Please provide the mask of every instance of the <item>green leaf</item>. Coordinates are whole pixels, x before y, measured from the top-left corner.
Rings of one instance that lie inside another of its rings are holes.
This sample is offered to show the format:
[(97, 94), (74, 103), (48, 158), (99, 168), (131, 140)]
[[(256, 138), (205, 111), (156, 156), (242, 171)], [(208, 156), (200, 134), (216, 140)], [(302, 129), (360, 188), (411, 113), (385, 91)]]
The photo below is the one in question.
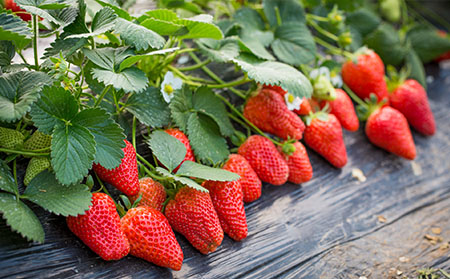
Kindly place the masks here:
[(199, 113), (191, 113), (187, 122), (187, 133), (191, 146), (194, 151), (196, 158), (201, 160), (204, 164), (216, 164), (223, 161), (228, 157), (229, 153), (228, 147), (225, 139), (221, 136), (219, 128), (212, 118), (206, 115)]
[(244, 7), (238, 10), (237, 10), (233, 16), (234, 21), (241, 25), (243, 29), (258, 30), (262, 30), (265, 28), (263, 19), (261, 17), (257, 11), (253, 9), (246, 7)]
[(419, 57), (423, 63), (429, 62), (436, 58), (440, 55), (446, 52), (450, 51), (450, 38), (446, 37), (440, 37), (436, 31), (422, 26), (418, 26), (413, 28), (407, 33), (407, 37), (416, 53)]
[(264, 12), (271, 27), (277, 27), (278, 25), (277, 9), (279, 14), (279, 19), (281, 19), (281, 24), (288, 23), (288, 22), (305, 23), (305, 13), (303, 8), (298, 1), (290, 0), (264, 0), (263, 2)]
[(46, 58), (54, 56), (59, 56), (60, 52), (64, 56), (62, 57), (67, 58), (71, 56), (80, 49), (88, 42), (87, 39), (83, 38), (81, 39), (77, 38), (67, 39), (61, 39), (59, 38), (50, 44), (51, 47), (45, 49), (45, 52), (43, 56)]
[(196, 40), (196, 43), (201, 52), (207, 57), (214, 61), (218, 62), (223, 63), (227, 62), (239, 55), (239, 48), (238, 41), (233, 38), (227, 38), (222, 40), (206, 39), (202, 39)]
[(40, 92), (44, 86), (51, 83), (50, 77), (46, 74), (42, 72), (20, 71), (22, 72), (5, 73), (7, 74), (0, 75), (0, 120), (8, 122), (11, 122), (21, 118), (23, 116), (31, 109), (31, 105), (36, 102), (39, 97)]
[(156, 10), (151, 10), (146, 12), (145, 15), (151, 18), (153, 18), (166, 21), (173, 21), (177, 19), (178, 19), (178, 17), (176, 13), (174, 11), (166, 9), (154, 9)]
[(0, 41), (0, 67), (2, 67), (10, 65), (13, 58), (14, 58), (15, 54), (15, 49), (13, 43), (9, 41)]
[(72, 122), (88, 129), (94, 137), (96, 149), (94, 162), (99, 164), (107, 169), (112, 169), (118, 167), (121, 163), (124, 154), (122, 150), (125, 146), (123, 130), (112, 118), (110, 114), (104, 110), (99, 108), (93, 109), (94, 108), (81, 111), (72, 121)]
[(60, 38), (65, 38), (70, 35), (75, 34), (81, 34), (90, 32), (86, 25), (86, 5), (84, 0), (79, 0), (78, 3), (78, 11), (79, 11), (77, 16), (73, 22), (65, 27), (64, 30), (63, 34), (61, 34)]
[(54, 174), (46, 170), (37, 175), (30, 183), (27, 187), (23, 197), (39, 205), (48, 211), (58, 215), (67, 216), (76, 216), (85, 212), (91, 204), (91, 199), (92, 195), (86, 185), (82, 184), (74, 184), (69, 187), (61, 185), (56, 179)]
[(219, 27), (213, 24), (208, 22), (210, 18), (196, 16), (192, 18), (186, 19), (179, 19), (174, 21), (175, 24), (183, 25), (188, 29), (188, 33), (179, 37), (179, 38), (183, 39), (206, 38), (210, 38), (219, 40), (223, 38), (223, 34)]
[(214, 94), (212, 90), (206, 87), (201, 87), (195, 92), (193, 99), (193, 108), (200, 112), (205, 114), (213, 119), (219, 127), (222, 135), (227, 137), (231, 136), (234, 132), (234, 128), (231, 123), (228, 116), (225, 106), (221, 100)]
[(164, 36), (167, 35), (175, 35), (185, 28), (184, 25), (178, 24), (172, 22), (154, 18), (147, 18), (147, 19), (142, 22), (141, 21), (141, 26), (143, 26), (159, 34)]
[(167, 103), (163, 99), (158, 89), (154, 87), (148, 87), (144, 93), (140, 94), (135, 94), (131, 95), (127, 101), (126, 110), (130, 112), (142, 123), (153, 128), (162, 127), (168, 125), (170, 121), (170, 111)]
[(33, 107), (30, 113), (33, 121), (40, 131), (46, 134), (50, 135), (57, 124), (64, 124), (64, 120), (69, 121), (73, 119), (79, 111), (78, 103), (74, 96), (70, 92), (59, 86), (55, 86), (51, 87), (45, 87), (42, 91), (41, 98)]
[(65, 38), (86, 38), (96, 36), (104, 33), (111, 30), (115, 27), (115, 21), (117, 17), (115, 13), (112, 9), (108, 7), (104, 7), (96, 13), (94, 17), (91, 25), (91, 29), (92, 31), (88, 33), (77, 34), (71, 35)]
[(237, 180), (241, 177), (239, 175), (222, 169), (209, 167), (190, 161), (185, 161), (181, 166), (177, 172), (177, 175), (180, 175), (188, 177), (194, 177), (203, 179), (207, 180), (220, 181), (232, 181)]
[(426, 90), (427, 87), (425, 70), (422, 62), (416, 52), (412, 49), (407, 52), (405, 59), (406, 61), (406, 65), (410, 71), (410, 73), (409, 77), (414, 79), (418, 81)]
[(130, 56), (135, 55), (132, 49), (125, 47), (118, 48), (114, 48), (106, 47), (108, 48), (103, 48), (92, 50), (84, 48), (83, 52), (93, 63), (106, 70), (114, 71), (118, 69), (123, 60)]
[(16, 196), (6, 193), (0, 193), (0, 211), (3, 215), (3, 217), (12, 230), (17, 232), (29, 240), (38, 242), (43, 244), (45, 236), (43, 228), (39, 220), (30, 208), (22, 202), (16, 199)]
[(73, 22), (77, 15), (78, 9), (75, 7), (69, 7), (77, 5), (75, 1), (68, 0), (58, 3), (42, 0), (14, 0), (18, 6), (30, 13), (38, 16), (47, 20), (52, 23), (56, 24), (59, 26), (65, 26)]
[(32, 33), (26, 22), (22, 21), (20, 17), (5, 13), (0, 13), (0, 36), (1, 40), (13, 41), (17, 45), (25, 45), (31, 41)]
[(396, 30), (389, 24), (383, 23), (373, 32), (366, 36), (364, 42), (367, 46), (375, 51), (379, 55), (386, 65), (388, 64), (397, 66), (402, 62), (404, 58), (407, 50), (403, 47), (398, 34)]
[(104, 1), (98, 0), (94, 0), (98, 3), (103, 7), (108, 7), (114, 10), (117, 15), (121, 18), (125, 19), (126, 20), (131, 20), (132, 18), (128, 12), (116, 5), (118, 4), (112, 2), (116, 2), (114, 1), (107, 1), (109, 0)]
[(2, 160), (0, 160), (0, 189), (14, 194), (19, 194), (18, 189), (14, 179), (7, 164)]
[(305, 97), (310, 98), (312, 91), (312, 86), (308, 79), (300, 72), (294, 68), (286, 64), (273, 61), (262, 61), (251, 55), (242, 54), (232, 61), (241, 67), (243, 71), (247, 73), (250, 78), (262, 84), (278, 85), (290, 93), (301, 98)]
[(154, 131), (151, 135), (148, 143), (153, 153), (156, 157), (170, 172), (176, 168), (184, 159), (187, 151), (184, 145), (181, 141), (174, 137), (163, 131)]
[(187, 122), (189, 117), (191, 113), (191, 108), (193, 107), (192, 98), (193, 94), (191, 90), (188, 85), (183, 85), (183, 89), (174, 91), (174, 96), (169, 105), (170, 111), (171, 109), (171, 114), (172, 118), (176, 124), (183, 132), (187, 133)]
[(73, 23), (76, 19), (79, 11), (74, 2), (72, 6), (62, 9), (57, 9), (47, 10), (48, 14), (53, 17), (56, 21), (57, 22), (50, 21), (50, 25), (52, 25), (50, 29), (53, 30), (60, 30)]
[(276, 56), (283, 62), (296, 66), (308, 63), (315, 59), (316, 47), (312, 36), (305, 24), (293, 23), (287, 23), (276, 28), (275, 33), (275, 39), (271, 45), (272, 48)]
[(151, 48), (159, 49), (163, 47), (165, 43), (165, 39), (157, 33), (145, 27), (126, 20), (119, 17), (116, 21), (115, 32), (119, 33), (121, 37), (125, 42), (127, 44), (133, 46), (138, 50), (145, 50)]
[(356, 11), (348, 14), (346, 18), (346, 24), (350, 26), (359, 32), (363, 37), (375, 30), (381, 22), (381, 19), (376, 14), (369, 10), (365, 8)]
[(93, 69), (92, 72), (94, 78), (106, 85), (111, 85), (117, 90), (123, 90), (126, 92), (134, 92), (139, 93), (144, 91), (148, 84), (148, 79), (144, 72), (134, 67), (132, 68), (128, 68), (118, 73), (106, 70), (98, 69)]
[(55, 128), (52, 137), (51, 154), (52, 162), (52, 166), (56, 174), (56, 178), (64, 185), (69, 185), (80, 181), (88, 172), (91, 167), (94, 160), (96, 151), (95, 146), (95, 141), (94, 137), (87, 128), (77, 124), (66, 125), (62, 124), (58, 124)]
[(191, 179), (184, 177), (182, 177), (175, 175), (172, 174), (165, 169), (160, 167), (157, 167), (156, 170), (161, 174), (166, 177), (169, 177), (174, 179), (174, 180), (179, 182), (189, 187), (193, 188), (202, 192), (207, 192), (209, 191)]
[(122, 62), (120, 65), (120, 69), (118, 70), (122, 71), (122, 70), (130, 67), (141, 60), (151, 56), (157, 55), (161, 55), (173, 52), (179, 50), (178, 46), (174, 48), (171, 48), (153, 51), (143, 55), (136, 55), (128, 57), (124, 60)]

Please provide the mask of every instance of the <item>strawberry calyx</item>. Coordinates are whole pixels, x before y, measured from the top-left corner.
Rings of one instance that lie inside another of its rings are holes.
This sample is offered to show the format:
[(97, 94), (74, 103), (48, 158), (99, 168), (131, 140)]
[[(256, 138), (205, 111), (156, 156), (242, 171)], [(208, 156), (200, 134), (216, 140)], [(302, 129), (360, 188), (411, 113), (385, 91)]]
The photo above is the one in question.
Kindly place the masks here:
[(233, 134), (230, 138), (232, 143), (237, 147), (238, 147), (244, 143), (247, 138), (247, 136), (243, 133), (240, 131), (235, 130)]
[(294, 145), (295, 139), (290, 139), (286, 141), (281, 145), (282, 151), (282, 152), (288, 156), (290, 156), (296, 151), (296, 147)]
[(365, 121), (369, 118), (372, 113), (385, 105), (387, 101), (388, 100), (384, 99), (379, 102), (377, 97), (375, 94), (371, 93), (370, 95), (370, 99), (366, 99), (366, 103), (360, 104), (356, 107), (356, 112), (359, 120), (361, 121)]
[(304, 122), (306, 126), (310, 126), (311, 123), (313, 119), (317, 118), (318, 119), (325, 122), (328, 121), (328, 114), (329, 116), (328, 110), (328, 106), (326, 105), (322, 110), (315, 112), (310, 112), (310, 114), (304, 117)]
[(401, 84), (403, 84), (408, 77), (410, 73), (410, 67), (405, 67), (403, 68), (399, 71), (397, 71), (395, 67), (391, 65), (388, 65), (386, 69), (387, 69), (387, 76), (386, 81), (388, 89), (388, 91), (391, 95)]

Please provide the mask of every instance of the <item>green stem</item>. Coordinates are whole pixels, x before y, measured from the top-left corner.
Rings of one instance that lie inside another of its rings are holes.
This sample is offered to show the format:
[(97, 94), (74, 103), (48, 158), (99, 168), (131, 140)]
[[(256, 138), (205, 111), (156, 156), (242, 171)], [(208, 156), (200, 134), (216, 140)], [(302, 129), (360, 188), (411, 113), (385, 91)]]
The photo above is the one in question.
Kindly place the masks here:
[(307, 20), (312, 19), (319, 21), (326, 22), (330, 21), (329, 20), (327, 17), (317, 16), (319, 15), (309, 14), (310, 13), (306, 14), (306, 16)]
[(191, 71), (202, 67), (210, 63), (211, 61), (211, 59), (208, 59), (204, 61), (191, 66), (177, 68), (181, 71)]
[[(244, 78), (230, 82), (221, 84), (207, 84), (206, 86), (209, 88), (221, 88), (232, 87), (247, 83), (253, 81), (246, 76), (244, 76)], [(241, 95), (240, 97), (242, 97)]]
[(281, 26), (282, 22), (281, 16), (280, 13), (278, 6), (275, 6), (275, 13), (277, 22), (277, 26)]
[(106, 94), (112, 86), (113, 85), (109, 85), (105, 87), (96, 101), (94, 105), (94, 108), (96, 108), (101, 102)]
[(132, 144), (135, 150), (137, 150), (136, 147), (136, 117), (133, 117), (132, 126)]
[(338, 55), (342, 55), (347, 58), (352, 59), (352, 55), (353, 56), (351, 53), (339, 48), (332, 45), (319, 38), (315, 36), (314, 37), (315, 42), (321, 45), (326, 48), (332, 53)]
[(136, 153), (137, 158), (148, 166), (153, 170), (156, 168), (148, 162), (145, 158), (140, 155), (141, 154)]
[(324, 29), (317, 24), (314, 20), (308, 20), (307, 22), (315, 29), (320, 33), (329, 38), (337, 42), (340, 39), (337, 36)]
[[(18, 188), (17, 172), (16, 159), (14, 159), (13, 164), (13, 174), (16, 185)], [(16, 200), (19, 201), (19, 195), (20, 194), (16, 193)]]
[(367, 107), (367, 104), (352, 91), (344, 82), (343, 87), (347, 93), (355, 102), (364, 107)]
[(17, 50), (17, 52), (25, 64), (29, 64), (26, 59), (23, 55), (21, 51), (19, 50)]
[(157, 175), (152, 172), (147, 168), (140, 162), (138, 162), (139, 166), (143, 168), (146, 174), (147, 174), (152, 177), (152, 178), (160, 181), (169, 180), (172, 178), (168, 178), (160, 176)]
[(39, 153), (27, 151), (20, 150), (16, 150), (4, 148), (0, 148), (0, 152), (10, 153), (22, 155), (27, 156), (33, 156), (31, 157), (40, 156), (48, 156), (51, 154), (49, 153)]
[(35, 68), (37, 72), (39, 70), (38, 51), (38, 35), (39, 31), (38, 26), (38, 19), (37, 15), (33, 15), (33, 44), (34, 54)]

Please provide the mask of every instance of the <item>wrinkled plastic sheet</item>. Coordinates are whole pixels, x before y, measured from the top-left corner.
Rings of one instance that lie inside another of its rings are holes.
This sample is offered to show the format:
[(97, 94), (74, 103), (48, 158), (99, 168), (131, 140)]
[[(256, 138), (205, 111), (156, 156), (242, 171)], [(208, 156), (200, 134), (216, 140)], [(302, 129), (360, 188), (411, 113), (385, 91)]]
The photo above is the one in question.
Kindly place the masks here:
[[(28, 243), (19, 236), (10, 232), (4, 221), (0, 221), (0, 278), (339, 278), (401, 278), (398, 274), (415, 278), (414, 272), (419, 268), (428, 267), (450, 269), (450, 250), (441, 248), (443, 243), (450, 241), (450, 126), (449, 118), (450, 92), (450, 70), (438, 70), (436, 66), (426, 69), (436, 77), (428, 89), (431, 104), (437, 123), (437, 133), (432, 137), (425, 137), (413, 132), (418, 154), (417, 159), (412, 162), (399, 158), (373, 146), (366, 139), (362, 128), (356, 133), (344, 133), (349, 158), (348, 165), (341, 170), (335, 169), (312, 151), (307, 149), (314, 169), (314, 179), (302, 185), (287, 184), (282, 186), (264, 185), (262, 198), (245, 206), (250, 234), (241, 242), (235, 242), (226, 236), (217, 251), (209, 255), (202, 255), (191, 246), (182, 235), (176, 234), (185, 256), (182, 271), (174, 272), (131, 256), (115, 262), (103, 261), (91, 251), (68, 230), (64, 218), (49, 214), (42, 210), (37, 211), (46, 233), (46, 243), (41, 245)], [(442, 241), (435, 244), (423, 237), (434, 227), (440, 227)], [(352, 177), (352, 168), (360, 168), (368, 179), (364, 183)]]

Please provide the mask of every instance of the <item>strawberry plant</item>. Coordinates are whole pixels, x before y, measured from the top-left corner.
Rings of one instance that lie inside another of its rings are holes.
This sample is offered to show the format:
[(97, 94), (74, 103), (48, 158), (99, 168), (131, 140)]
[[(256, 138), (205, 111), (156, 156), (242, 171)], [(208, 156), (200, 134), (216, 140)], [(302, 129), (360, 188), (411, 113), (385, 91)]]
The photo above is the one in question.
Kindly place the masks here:
[[(181, 268), (183, 253), (172, 232), (180, 232), (203, 254), (215, 251), (222, 241), (224, 232), (239, 242), (249, 234), (243, 202), (253, 202), (261, 196), (261, 181), (277, 185), (308, 182), (312, 177), (312, 167), (301, 139), (338, 169), (346, 165), (347, 155), (341, 126), (353, 132), (359, 127), (353, 104), (341, 87), (366, 111), (366, 133), (372, 143), (410, 160), (415, 157), (415, 149), (408, 123), (424, 134), (431, 135), (435, 132), (434, 119), (427, 100), (423, 64), (437, 58), (450, 50), (450, 41), (427, 24), (423, 25), (414, 8), (402, 1), (383, 1), (377, 6), (365, 5), (360, 1), (297, 1), (293, 0), (233, 1), (157, 1), (157, 8), (132, 15), (129, 9), (133, 1), (97, 0), (7, 0), (0, 14), (0, 214), (12, 229), (31, 241), (41, 242), (45, 240), (44, 230), (30, 203), (67, 218), (68, 227), (90, 248), (106, 260), (117, 260), (130, 253), (159, 265), (177, 270)], [(402, 80), (385, 81), (385, 65), (407, 69)], [(397, 110), (376, 102), (370, 106), (361, 99), (371, 98), (373, 94), (392, 103)], [(387, 127), (396, 132), (395, 143), (385, 144)], [(51, 38), (52, 42), (42, 51), (42, 38)], [(158, 231), (155, 243), (145, 231)], [(88, 232), (112, 232), (107, 235), (87, 236)], [(145, 251), (149, 248), (161, 251), (161, 255)], [(114, 188), (123, 193), (118, 200)], [(121, 244), (111, 248), (109, 243)]]

